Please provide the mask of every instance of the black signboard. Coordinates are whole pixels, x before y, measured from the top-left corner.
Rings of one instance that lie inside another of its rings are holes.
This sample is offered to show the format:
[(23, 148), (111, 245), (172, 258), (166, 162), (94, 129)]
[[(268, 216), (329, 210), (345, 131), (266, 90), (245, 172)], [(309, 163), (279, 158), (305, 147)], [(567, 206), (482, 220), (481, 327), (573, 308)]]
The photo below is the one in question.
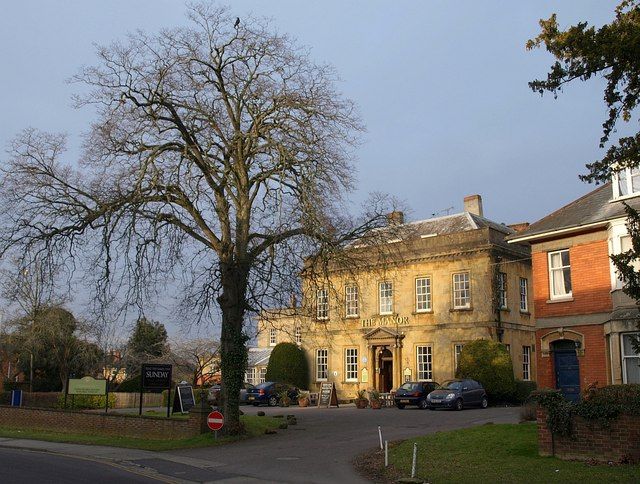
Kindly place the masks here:
[(166, 389), (171, 387), (172, 365), (168, 364), (142, 364), (142, 389)]
[(177, 385), (175, 391), (173, 406), (173, 413), (178, 412), (185, 413), (189, 411), (195, 404), (195, 400), (192, 386), (188, 385)]
[(318, 400), (318, 406), (325, 406), (328, 408), (332, 406), (338, 407), (337, 395), (334, 383), (325, 382), (321, 384), (320, 393)]

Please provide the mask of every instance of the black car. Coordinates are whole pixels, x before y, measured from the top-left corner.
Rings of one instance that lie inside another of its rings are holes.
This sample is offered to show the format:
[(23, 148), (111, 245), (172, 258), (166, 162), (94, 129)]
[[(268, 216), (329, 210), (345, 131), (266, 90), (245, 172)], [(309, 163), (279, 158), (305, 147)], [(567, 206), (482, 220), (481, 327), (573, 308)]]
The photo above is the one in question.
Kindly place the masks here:
[(488, 406), (488, 400), (486, 392), (480, 383), (471, 379), (455, 379), (446, 381), (435, 390), (429, 393), (427, 400), (430, 409), (441, 408), (452, 408), (458, 410), (462, 410), (465, 406), (476, 405), (485, 408)]
[(299, 391), (296, 387), (288, 384), (273, 382), (266, 382), (258, 384), (254, 387), (247, 390), (247, 403), (257, 406), (261, 404), (267, 404), (270, 406), (275, 406), (279, 404), (282, 395), (285, 391), (293, 403), (297, 402)]
[(396, 390), (394, 399), (396, 407), (402, 409), (407, 405), (415, 405), (422, 409), (428, 408), (427, 395), (438, 387), (438, 384), (434, 382), (406, 382)]

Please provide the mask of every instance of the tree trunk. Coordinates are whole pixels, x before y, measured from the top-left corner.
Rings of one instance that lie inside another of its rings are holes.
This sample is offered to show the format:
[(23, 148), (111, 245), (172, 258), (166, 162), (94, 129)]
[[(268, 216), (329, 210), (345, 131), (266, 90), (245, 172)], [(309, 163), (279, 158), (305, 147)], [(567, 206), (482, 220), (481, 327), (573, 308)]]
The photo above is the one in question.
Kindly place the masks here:
[(221, 274), (222, 294), (217, 299), (222, 312), (221, 345), (221, 361), (222, 387), (220, 396), (222, 412), (225, 418), (224, 433), (232, 435), (242, 433), (243, 429), (240, 422), (239, 401), (239, 394), (247, 362), (246, 336), (243, 331), (245, 308), (245, 297), (247, 288), (248, 270), (235, 263), (228, 263), (220, 262)]

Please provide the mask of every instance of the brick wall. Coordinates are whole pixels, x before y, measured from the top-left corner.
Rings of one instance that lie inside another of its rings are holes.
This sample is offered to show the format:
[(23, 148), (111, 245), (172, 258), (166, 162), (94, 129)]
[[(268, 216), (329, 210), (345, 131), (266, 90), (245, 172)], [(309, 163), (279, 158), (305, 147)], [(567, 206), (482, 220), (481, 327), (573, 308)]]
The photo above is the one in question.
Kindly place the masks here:
[[(640, 416), (621, 415), (616, 421), (612, 422), (610, 428), (602, 428), (597, 423), (586, 421), (580, 417), (575, 417), (573, 423), (573, 435), (569, 437), (555, 436), (555, 456), (562, 459), (594, 460), (606, 462), (640, 462)], [(546, 426), (546, 414), (543, 408), (538, 408), (537, 415), (537, 421), (539, 454), (543, 456), (553, 455), (551, 432)]]
[[(583, 349), (585, 354), (578, 357), (580, 376), (580, 384), (583, 389), (597, 381), (599, 386), (604, 386), (610, 383), (609, 381), (607, 349), (603, 325), (573, 326), (569, 329), (584, 335)], [(548, 356), (543, 356), (541, 351), (536, 351), (537, 363), (537, 380), (539, 388), (556, 388), (553, 352)], [(541, 347), (540, 338), (548, 333), (553, 332), (555, 328), (538, 329), (536, 333), (537, 348)]]
[(539, 318), (600, 313), (612, 310), (610, 270), (607, 239), (570, 246), (570, 258), (573, 301), (548, 303), (550, 296), (548, 261), (548, 252), (537, 250), (534, 245), (532, 256), (533, 272), (533, 287), (535, 314)]
[(50, 430), (62, 432), (95, 434), (154, 439), (181, 439), (195, 436), (200, 434), (203, 427), (203, 418), (206, 418), (206, 413), (190, 413), (190, 418), (186, 420), (106, 414), (93, 413), (52, 409), (23, 408), (4, 406), (0, 406), (0, 426), (12, 428), (39, 430)]

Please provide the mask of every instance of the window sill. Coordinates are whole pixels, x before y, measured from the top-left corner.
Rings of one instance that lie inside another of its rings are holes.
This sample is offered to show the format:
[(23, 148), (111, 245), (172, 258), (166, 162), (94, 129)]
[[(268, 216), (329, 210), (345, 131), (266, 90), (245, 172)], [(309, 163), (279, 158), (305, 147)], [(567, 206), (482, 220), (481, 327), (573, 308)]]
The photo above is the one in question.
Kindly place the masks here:
[(520, 310), (520, 314), (523, 315), (529, 316), (532, 314), (527, 310)]
[(502, 312), (506, 312), (510, 313), (512, 311), (507, 307), (501, 307), (500, 310)]
[(570, 302), (574, 301), (574, 298), (571, 296), (567, 297), (550, 299), (545, 302), (548, 304), (553, 304), (557, 303)]
[(346, 316), (342, 319), (358, 319), (361, 317), (358, 315), (349, 315), (347, 316)]
[(415, 311), (410, 314), (414, 315), (428, 314), (432, 314), (435, 312), (432, 310), (428, 310), (424, 311)]
[(471, 307), (467, 307), (469, 308), (452, 308), (448, 311), (453, 312), (469, 312), (473, 311), (473, 308)]

